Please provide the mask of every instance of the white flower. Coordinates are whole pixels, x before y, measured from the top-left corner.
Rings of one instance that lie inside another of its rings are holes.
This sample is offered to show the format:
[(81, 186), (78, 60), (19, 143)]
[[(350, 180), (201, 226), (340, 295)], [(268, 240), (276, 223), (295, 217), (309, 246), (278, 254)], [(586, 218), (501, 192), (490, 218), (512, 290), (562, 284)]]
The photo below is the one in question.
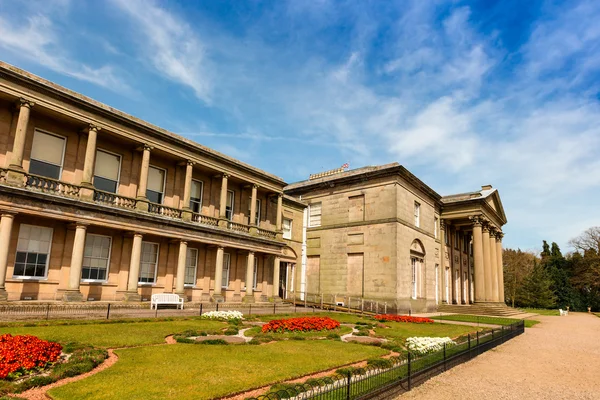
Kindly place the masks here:
[(212, 311), (204, 313), (201, 317), (202, 319), (221, 320), (231, 320), (238, 319), (242, 320), (243, 316), (242, 312), (238, 311)]
[(449, 346), (457, 345), (448, 337), (411, 337), (406, 339), (406, 344), (409, 351), (420, 354), (426, 354), (435, 352), (443, 349), (444, 345)]

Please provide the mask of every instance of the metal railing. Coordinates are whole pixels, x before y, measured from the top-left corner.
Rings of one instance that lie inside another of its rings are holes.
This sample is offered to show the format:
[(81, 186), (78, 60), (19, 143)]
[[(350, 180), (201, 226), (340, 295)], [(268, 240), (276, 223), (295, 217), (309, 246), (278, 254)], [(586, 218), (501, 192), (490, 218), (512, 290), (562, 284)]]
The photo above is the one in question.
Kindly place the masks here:
[(193, 212), (195, 213), (192, 213), (192, 222), (198, 223), (204, 225), (212, 226), (217, 227), (218, 225), (218, 218), (216, 218), (204, 215), (197, 213)]
[(307, 307), (316, 307), (324, 310), (343, 311), (361, 313), (384, 314), (395, 311), (394, 307), (386, 301), (374, 299), (369, 299), (357, 296), (352, 296), (336, 294), (320, 293), (297, 292), (286, 290), (285, 300), (283, 301)]
[(40, 192), (56, 194), (67, 197), (79, 197), (80, 186), (67, 183), (57, 180), (32, 174), (25, 174), (25, 187), (29, 188), (35, 191), (40, 191)]
[(520, 321), (511, 325), (478, 333), (475, 337), (468, 335), (456, 341), (456, 345), (448, 346), (444, 345), (442, 350), (425, 355), (417, 355), (410, 352), (400, 357), (393, 358), (389, 367), (369, 366), (363, 368), (347, 369), (344, 374), (337, 373), (330, 376), (310, 380), (305, 383), (287, 386), (283, 389), (269, 392), (246, 400), (312, 399), (327, 400), (340, 400), (382, 398), (391, 398), (408, 391), (432, 377), (453, 367), (469, 360), (523, 333), (524, 329), (524, 321)]
[(182, 215), (182, 210), (154, 203), (148, 203), (148, 212), (171, 218), (181, 219)]
[(94, 189), (94, 201), (99, 203), (118, 207), (120, 208), (135, 209), (136, 207), (137, 200), (133, 198), (128, 197), (119, 195), (114, 193), (107, 192), (96, 189)]

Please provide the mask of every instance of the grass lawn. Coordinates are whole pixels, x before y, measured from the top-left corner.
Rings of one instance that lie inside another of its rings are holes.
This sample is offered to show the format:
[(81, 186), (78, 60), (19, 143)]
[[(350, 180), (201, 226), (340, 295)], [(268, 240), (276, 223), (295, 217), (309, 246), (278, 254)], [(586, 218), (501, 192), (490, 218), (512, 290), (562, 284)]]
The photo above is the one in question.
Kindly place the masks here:
[(377, 347), (330, 341), (282, 341), (262, 346), (242, 345), (188, 345), (182, 344), (124, 349), (118, 350), (119, 361), (112, 367), (86, 379), (50, 390), (51, 397), (58, 400), (79, 399), (192, 399), (196, 400), (213, 398), (261, 386), (385, 354), (386, 350)]
[(546, 316), (559, 316), (559, 310), (557, 309), (544, 309), (524, 308), (519, 308), (524, 312), (529, 313), (533, 313)]
[[(480, 323), (500, 325), (509, 325), (516, 322), (521, 321), (518, 319), (505, 318), (497, 317), (486, 316), (468, 315), (454, 314), (452, 315), (448, 315), (431, 317), (432, 319), (437, 320), (459, 321), (463, 322)], [(539, 321), (531, 320), (525, 320), (525, 327), (530, 327), (534, 325), (539, 323)]]
[(194, 319), (188, 320), (155, 321), (149, 322), (99, 323), (87, 323), (79, 325), (63, 325), (53, 324), (46, 326), (18, 326), (0, 327), (0, 334), (9, 333), (14, 335), (19, 334), (30, 334), (44, 339), (63, 343), (74, 342), (105, 348), (126, 347), (164, 343), (164, 338), (169, 335), (191, 329), (196, 330), (203, 330), (209, 333), (217, 333), (228, 324), (223, 322)]
[(335, 334), (342, 335), (352, 332), (352, 328), (345, 326), (341, 326), (336, 329), (319, 331), (299, 332), (291, 332), (275, 333), (271, 332), (263, 333), (261, 331), (262, 327), (254, 327), (245, 332), (244, 335), (248, 337), (254, 337), (269, 336), (279, 340), (288, 339), (301, 339), (299, 338), (308, 339), (326, 337), (331, 334)]
[(474, 333), (480, 329), (472, 326), (444, 324), (443, 323), (423, 324), (396, 322), (387, 322), (384, 324), (390, 328), (379, 328), (377, 326), (374, 330), (378, 335), (383, 336), (389, 339), (395, 339), (404, 340), (409, 337), (419, 336), (434, 337), (445, 337), (447, 336), (453, 338), (470, 333)]

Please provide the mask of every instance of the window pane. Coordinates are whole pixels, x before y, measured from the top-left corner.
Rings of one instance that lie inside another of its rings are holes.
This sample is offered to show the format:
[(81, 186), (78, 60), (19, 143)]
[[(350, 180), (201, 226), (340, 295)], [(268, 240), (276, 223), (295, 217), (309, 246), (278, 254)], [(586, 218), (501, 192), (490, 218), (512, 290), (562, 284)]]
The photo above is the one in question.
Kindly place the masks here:
[(118, 180), (120, 165), (120, 157), (116, 155), (100, 150), (97, 150), (96, 154), (95, 169), (94, 175), (116, 182)]
[(164, 177), (165, 171), (154, 167), (150, 166), (148, 172), (148, 180), (147, 189), (153, 191), (162, 193), (164, 190)]
[[(58, 180), (60, 179), (60, 168), (62, 167), (31, 159), (29, 169), (29, 173), (36, 175), (42, 176)], [(35, 183), (35, 179), (30, 177), (28, 181), (30, 185)]]
[(162, 204), (162, 197), (163, 199), (162, 193), (149, 190), (146, 191), (146, 196), (150, 202), (160, 204)]
[(63, 151), (65, 143), (65, 139), (57, 136), (47, 134), (36, 130), (34, 133), (31, 155), (31, 159), (33, 159), (55, 165), (62, 166)]
[(115, 181), (104, 178), (98, 176), (94, 176), (94, 187), (98, 189), (106, 192), (115, 193), (117, 192), (117, 183), (116, 179)]
[(202, 197), (202, 187), (203, 185), (201, 181), (192, 180), (191, 185), (191, 192), (190, 196), (197, 201), (200, 201)]

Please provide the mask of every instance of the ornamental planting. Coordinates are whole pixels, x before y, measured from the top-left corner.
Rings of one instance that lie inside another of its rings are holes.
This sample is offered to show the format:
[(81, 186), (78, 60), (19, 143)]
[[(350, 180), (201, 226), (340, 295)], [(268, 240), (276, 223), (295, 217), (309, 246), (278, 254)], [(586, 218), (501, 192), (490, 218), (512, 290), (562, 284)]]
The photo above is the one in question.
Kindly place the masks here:
[(374, 316), (374, 320), (375, 319), (381, 322), (391, 321), (394, 322), (420, 323), (434, 323), (434, 320), (428, 318), (420, 317), (415, 317), (403, 315), (380, 314)]
[(219, 320), (242, 320), (243, 316), (242, 312), (238, 311), (212, 311), (204, 313), (201, 317), (202, 319)]
[(315, 331), (330, 330), (338, 328), (341, 324), (339, 322), (328, 317), (301, 317), (297, 318), (293, 318), (273, 320), (262, 326), (262, 333), (271, 332), (281, 333), (284, 332), (304, 332)]
[(452, 346), (457, 344), (448, 337), (411, 337), (406, 339), (407, 349), (412, 352), (423, 355), (435, 352), (441, 350), (444, 346)]
[(30, 335), (21, 335), (13, 336), (9, 334), (0, 335), (0, 379), (14, 378), (37, 369), (41, 369), (56, 361), (59, 357), (63, 347), (58, 343), (46, 341)]

